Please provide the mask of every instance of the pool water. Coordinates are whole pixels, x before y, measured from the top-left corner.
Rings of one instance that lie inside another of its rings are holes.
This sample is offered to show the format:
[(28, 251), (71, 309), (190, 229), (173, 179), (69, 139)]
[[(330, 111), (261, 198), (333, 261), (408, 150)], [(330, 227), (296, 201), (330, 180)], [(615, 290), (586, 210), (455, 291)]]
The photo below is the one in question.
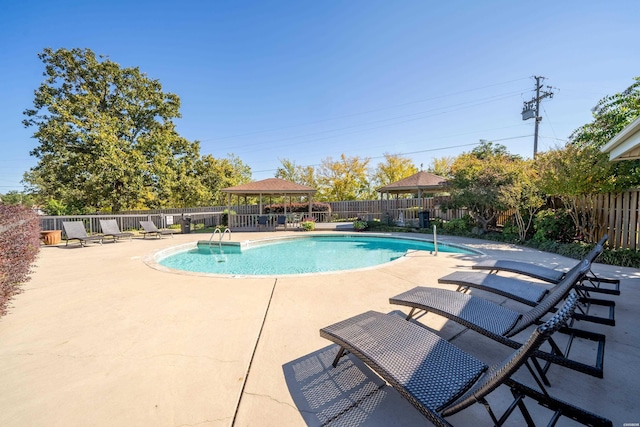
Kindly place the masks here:
[[(157, 263), (168, 268), (193, 272), (212, 273), (230, 275), (280, 275), (314, 273), (365, 268), (389, 262), (403, 256), (409, 251), (434, 251), (433, 243), (419, 240), (391, 237), (381, 237), (342, 235), (334, 236), (317, 236), (292, 238), (258, 242), (243, 246), (199, 244), (197, 248), (176, 253), (160, 259)], [(438, 244), (438, 252), (474, 253), (462, 248)]]

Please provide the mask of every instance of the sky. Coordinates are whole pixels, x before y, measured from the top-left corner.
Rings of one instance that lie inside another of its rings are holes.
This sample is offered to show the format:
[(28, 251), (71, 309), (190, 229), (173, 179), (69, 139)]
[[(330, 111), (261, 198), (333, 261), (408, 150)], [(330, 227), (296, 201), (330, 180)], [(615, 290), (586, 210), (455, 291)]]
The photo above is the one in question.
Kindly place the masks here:
[(319, 166), (323, 160), (338, 160), (341, 156), (369, 158), (371, 169), (384, 160), (384, 154), (398, 154), (411, 159), (418, 168), (428, 169), (434, 158), (453, 157), (472, 150), (482, 139), (502, 144), (511, 152), (530, 159), (533, 155), (534, 119), (522, 121), (523, 103), (535, 97), (535, 76), (544, 76), (543, 87), (554, 95), (541, 101), (538, 152), (562, 146), (574, 130), (592, 120), (591, 110), (602, 97), (624, 91), (640, 73), (640, 9), (637, 0), (583, 1), (431, 1), (427, 0), (265, 1), (41, 1), (0, 2), (0, 193), (23, 190), (22, 175), (38, 162), (30, 153), (39, 143), (32, 136), (36, 129), (22, 126), (23, 111), (33, 106), (34, 92), (43, 81), (44, 64), (36, 56), (45, 48), (87, 48), (125, 67), (136, 67), (162, 84), (162, 90), (180, 96), (182, 117), (175, 121), (180, 136), (200, 142), (201, 153), (220, 158), (235, 155), (251, 168), (254, 181), (273, 177), (284, 158), (301, 166)]

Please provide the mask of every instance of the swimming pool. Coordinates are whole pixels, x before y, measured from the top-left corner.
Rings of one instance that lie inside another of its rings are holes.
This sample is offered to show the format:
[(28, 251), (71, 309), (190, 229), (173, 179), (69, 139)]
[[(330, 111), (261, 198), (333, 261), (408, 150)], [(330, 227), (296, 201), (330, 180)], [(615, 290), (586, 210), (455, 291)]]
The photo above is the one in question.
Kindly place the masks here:
[[(197, 246), (177, 251), (164, 251), (155, 256), (155, 262), (168, 269), (192, 272), (240, 276), (284, 275), (327, 272), (365, 268), (389, 262), (404, 256), (408, 251), (434, 251), (433, 242), (415, 239), (387, 236), (359, 235), (325, 235), (318, 236), (279, 238), (239, 243), (235, 242), (227, 242), (217, 243), (199, 242)], [(438, 251), (469, 254), (476, 252), (461, 247), (438, 244)]]

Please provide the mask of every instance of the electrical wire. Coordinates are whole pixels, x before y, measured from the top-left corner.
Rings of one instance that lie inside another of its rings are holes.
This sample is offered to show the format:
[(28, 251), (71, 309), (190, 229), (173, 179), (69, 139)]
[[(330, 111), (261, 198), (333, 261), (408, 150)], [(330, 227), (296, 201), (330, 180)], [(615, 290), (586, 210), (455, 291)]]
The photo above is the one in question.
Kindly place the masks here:
[(337, 116), (301, 124), (282, 127), (266, 130), (255, 131), (243, 134), (201, 139), (200, 142), (215, 141), (225, 139), (235, 138), (254, 135), (256, 134), (276, 131), (315, 124), (367, 114), (386, 110), (430, 101), (480, 90), (529, 79), (531, 77), (525, 77), (516, 79), (465, 90), (436, 96), (416, 101), (392, 105), (375, 109), (345, 115)]

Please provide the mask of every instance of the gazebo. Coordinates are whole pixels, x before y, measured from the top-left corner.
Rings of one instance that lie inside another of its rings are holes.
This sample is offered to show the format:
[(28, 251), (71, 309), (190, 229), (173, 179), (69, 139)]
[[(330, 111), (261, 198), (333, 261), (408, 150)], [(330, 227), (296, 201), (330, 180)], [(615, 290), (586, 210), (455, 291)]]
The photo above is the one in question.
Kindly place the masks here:
[[(236, 194), (237, 198), (251, 196), (259, 198), (259, 214), (263, 214), (263, 196), (267, 195), (276, 195), (285, 197), (288, 196), (305, 196), (308, 198), (309, 206), (308, 212), (310, 217), (312, 214), (312, 199), (317, 190), (310, 187), (277, 178), (270, 178), (262, 180), (227, 188), (220, 190), (228, 195), (227, 202), (227, 207), (231, 210), (231, 196)], [(286, 202), (284, 204), (285, 213), (286, 215)]]
[[(401, 203), (398, 200), (398, 195), (403, 194), (417, 194), (418, 206), (421, 210), (425, 208), (423, 198), (423, 193), (431, 193), (445, 190), (446, 178), (432, 174), (428, 172), (420, 171), (420, 172), (398, 181), (382, 187), (376, 190), (380, 193), (380, 211), (393, 212), (397, 212), (397, 219), (399, 224), (403, 225), (406, 220), (415, 220), (414, 216), (417, 212), (407, 207), (411, 206), (416, 207), (416, 205), (409, 201)], [(392, 194), (396, 195), (396, 201), (390, 200)], [(383, 197), (386, 193), (386, 200), (384, 201)], [(419, 223), (424, 224), (421, 219)]]
[(386, 194), (387, 195), (386, 199), (388, 200), (391, 193), (396, 195), (409, 193), (413, 194), (418, 193), (418, 198), (422, 198), (422, 193), (431, 193), (444, 190), (446, 183), (446, 178), (432, 174), (428, 172), (420, 171), (420, 172), (398, 181), (387, 185), (376, 190), (382, 195)]

